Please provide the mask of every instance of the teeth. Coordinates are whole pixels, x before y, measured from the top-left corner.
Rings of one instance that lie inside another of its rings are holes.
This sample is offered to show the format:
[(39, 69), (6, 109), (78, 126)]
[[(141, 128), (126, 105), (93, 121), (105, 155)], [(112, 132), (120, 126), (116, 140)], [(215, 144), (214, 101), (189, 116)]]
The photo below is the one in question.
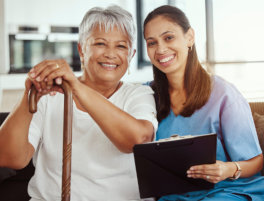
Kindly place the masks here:
[(163, 59), (159, 60), (159, 62), (163, 63), (168, 61), (174, 58), (173, 54), (172, 56), (167, 57)]
[(104, 67), (115, 68), (117, 67), (117, 65), (111, 64), (102, 63), (100, 64)]

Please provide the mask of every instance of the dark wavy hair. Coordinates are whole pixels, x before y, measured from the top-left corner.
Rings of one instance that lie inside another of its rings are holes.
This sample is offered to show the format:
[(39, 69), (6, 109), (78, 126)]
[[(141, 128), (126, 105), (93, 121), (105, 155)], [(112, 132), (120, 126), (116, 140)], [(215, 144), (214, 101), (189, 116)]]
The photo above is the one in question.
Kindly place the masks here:
[[(211, 80), (210, 76), (206, 71), (201, 65), (198, 59), (196, 49), (194, 44), (191, 51), (191, 49), (189, 50), (188, 55), (184, 76), (184, 87), (186, 91), (186, 101), (183, 109), (180, 113), (182, 116), (187, 117), (191, 116), (195, 110), (200, 109), (208, 100), (210, 96), (211, 92)], [(154, 90), (155, 94), (157, 109), (157, 117), (159, 122), (168, 116), (170, 112), (171, 105), (169, 91), (169, 85), (168, 80), (165, 74), (158, 69), (154, 64), (153, 66), (154, 80), (151, 85), (152, 89)], [(191, 27), (189, 21), (184, 13), (179, 9), (172, 6), (166, 5), (157, 8), (150, 12), (146, 18), (144, 22), (144, 36), (145, 34), (145, 28), (148, 22), (157, 17), (162, 16), (166, 18), (170, 21), (180, 26), (185, 34)]]

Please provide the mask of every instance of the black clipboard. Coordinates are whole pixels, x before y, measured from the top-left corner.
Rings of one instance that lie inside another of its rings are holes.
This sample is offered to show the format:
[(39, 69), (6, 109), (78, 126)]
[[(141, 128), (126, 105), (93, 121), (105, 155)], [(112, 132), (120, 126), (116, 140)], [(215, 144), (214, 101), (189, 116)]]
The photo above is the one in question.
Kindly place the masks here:
[(177, 140), (159, 142), (159, 141), (148, 143), (135, 145), (133, 149), (140, 194), (140, 198), (157, 197), (172, 194), (179, 194), (193, 191), (210, 189), (214, 187), (214, 184), (202, 179), (196, 179), (188, 178), (186, 172), (191, 166), (201, 164), (211, 164), (216, 162), (216, 133), (194, 136)]

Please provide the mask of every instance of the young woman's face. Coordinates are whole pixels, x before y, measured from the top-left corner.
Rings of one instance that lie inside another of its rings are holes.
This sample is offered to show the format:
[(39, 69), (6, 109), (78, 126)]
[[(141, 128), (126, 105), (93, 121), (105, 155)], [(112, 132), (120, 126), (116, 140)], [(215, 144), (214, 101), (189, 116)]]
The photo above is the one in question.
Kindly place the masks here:
[(115, 26), (112, 31), (111, 29), (106, 32), (102, 27), (101, 31), (98, 25), (93, 31), (86, 41), (79, 50), (81, 57), (83, 57), (84, 65), (84, 71), (90, 80), (94, 82), (118, 82), (122, 77), (125, 73), (129, 65), (129, 47), (130, 47), (128, 35), (124, 33)]
[(147, 23), (145, 27), (145, 37), (147, 48), (148, 55), (152, 63), (160, 70), (166, 74), (174, 73), (175, 72), (179, 72), (184, 73), (185, 68), (187, 60), (188, 52), (188, 48), (193, 45), (194, 34), (192, 29), (189, 29), (185, 34), (182, 29), (178, 24), (174, 23), (166, 18), (162, 16), (158, 16)]

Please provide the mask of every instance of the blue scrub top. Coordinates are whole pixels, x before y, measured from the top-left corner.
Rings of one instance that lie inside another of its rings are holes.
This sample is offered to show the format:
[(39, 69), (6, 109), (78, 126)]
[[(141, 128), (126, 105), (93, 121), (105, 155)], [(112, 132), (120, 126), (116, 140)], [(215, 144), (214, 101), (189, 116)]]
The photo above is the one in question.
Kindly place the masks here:
[[(184, 117), (180, 115), (175, 116), (172, 110), (170, 112), (168, 116), (160, 122), (156, 136), (156, 140), (167, 138), (174, 134), (183, 135), (198, 135), (210, 133), (217, 133), (217, 160), (226, 161), (240, 161), (250, 159), (262, 153), (251, 113), (250, 107), (247, 101), (235, 87), (218, 76), (212, 76), (212, 91), (208, 102), (200, 109), (194, 112), (192, 116), (188, 117)], [(264, 177), (256, 176), (249, 178), (241, 178), (235, 181), (227, 180), (217, 183), (212, 191), (191, 192), (186, 194), (187, 198), (185, 195), (178, 195), (166, 196), (159, 200), (189, 200), (190, 196), (195, 199), (199, 199), (213, 193), (220, 188), (230, 187), (231, 194), (245, 192), (245, 195), (250, 196), (255, 199), (261, 198), (264, 201)], [(256, 193), (252, 193), (257, 190), (260, 190)], [(258, 194), (256, 198), (254, 194)], [(246, 186), (250, 187), (247, 190)]]

